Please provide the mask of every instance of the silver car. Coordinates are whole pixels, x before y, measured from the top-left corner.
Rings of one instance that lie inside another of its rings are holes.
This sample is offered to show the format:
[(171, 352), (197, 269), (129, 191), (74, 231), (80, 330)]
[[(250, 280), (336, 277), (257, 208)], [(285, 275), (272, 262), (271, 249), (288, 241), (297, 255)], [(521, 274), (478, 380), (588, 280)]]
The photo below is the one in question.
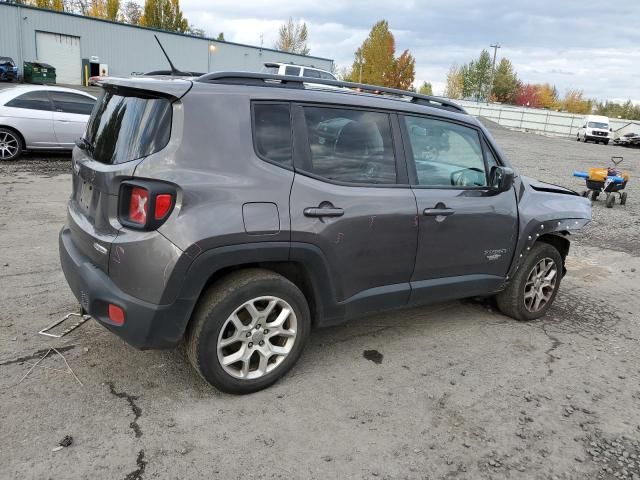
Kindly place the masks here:
[(17, 159), (24, 150), (72, 150), (76, 140), (83, 135), (96, 98), (79, 90), (52, 86), (22, 85), (0, 90), (0, 161)]

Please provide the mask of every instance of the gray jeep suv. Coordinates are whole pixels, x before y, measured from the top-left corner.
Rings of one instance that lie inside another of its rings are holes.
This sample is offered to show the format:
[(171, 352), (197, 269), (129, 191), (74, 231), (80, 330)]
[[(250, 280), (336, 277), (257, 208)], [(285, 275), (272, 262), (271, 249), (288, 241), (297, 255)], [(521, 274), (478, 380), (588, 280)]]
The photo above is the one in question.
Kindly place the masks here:
[(85, 135), (73, 152), (73, 192), (68, 205), (68, 222), (59, 235), (60, 258), (66, 279), (84, 311), (136, 348), (171, 348), (185, 339), (189, 360), (204, 379), (225, 392), (248, 393), (270, 386), (295, 364), (313, 327), (334, 325), (355, 317), (386, 310), (472, 296), (495, 296), (502, 312), (521, 321), (538, 318), (548, 310), (558, 291), (569, 249), (568, 232), (582, 228), (591, 218), (590, 201), (564, 188), (517, 176), (487, 130), (453, 102), (403, 91), (321, 79), (232, 72), (208, 74), (193, 80), (148, 78), (109, 79), (93, 111)]

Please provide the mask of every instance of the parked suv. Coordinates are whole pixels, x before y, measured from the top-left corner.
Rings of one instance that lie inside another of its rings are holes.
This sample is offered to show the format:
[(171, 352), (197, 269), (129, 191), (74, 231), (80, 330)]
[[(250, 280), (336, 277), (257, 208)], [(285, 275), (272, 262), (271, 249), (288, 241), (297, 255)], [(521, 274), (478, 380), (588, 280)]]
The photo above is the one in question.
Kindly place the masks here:
[(267, 387), (286, 373), (299, 358), (312, 326), (333, 326), (355, 317), (391, 309), (474, 296), (495, 296), (502, 312), (521, 321), (544, 316), (558, 292), (569, 247), (568, 232), (582, 228), (591, 218), (590, 202), (567, 189), (516, 175), (487, 130), (475, 119), (449, 101), (396, 90), (325, 80), (333, 89), (311, 88), (305, 78), (245, 73), (213, 73), (194, 80), (108, 79), (89, 121), (85, 135), (73, 153), (73, 191), (68, 204), (68, 222), (59, 235), (61, 263), (68, 282), (83, 309), (104, 326), (138, 348), (168, 348), (185, 339), (190, 361), (203, 378), (222, 391), (245, 394)]

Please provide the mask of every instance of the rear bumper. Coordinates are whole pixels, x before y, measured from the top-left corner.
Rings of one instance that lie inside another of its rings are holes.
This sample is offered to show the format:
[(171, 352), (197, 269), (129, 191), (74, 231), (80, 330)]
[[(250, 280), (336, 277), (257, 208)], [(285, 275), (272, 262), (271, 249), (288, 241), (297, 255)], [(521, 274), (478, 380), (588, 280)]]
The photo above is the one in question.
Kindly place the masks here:
[[(86, 312), (108, 329), (136, 348), (145, 349), (174, 347), (181, 339), (193, 307), (193, 302), (178, 299), (170, 305), (158, 305), (140, 300), (120, 290), (108, 276), (77, 249), (73, 242), (70, 229), (66, 225), (61, 231), (59, 237), (59, 250), (62, 269), (71, 290)], [(111, 322), (107, 314), (109, 303), (120, 306), (125, 312), (125, 323), (120, 326)]]

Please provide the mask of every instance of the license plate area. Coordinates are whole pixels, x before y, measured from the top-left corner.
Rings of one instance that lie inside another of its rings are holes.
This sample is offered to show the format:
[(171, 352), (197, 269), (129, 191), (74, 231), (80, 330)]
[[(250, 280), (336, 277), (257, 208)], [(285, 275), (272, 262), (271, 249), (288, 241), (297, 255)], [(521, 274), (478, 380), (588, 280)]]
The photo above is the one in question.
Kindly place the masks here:
[(81, 183), (79, 186), (77, 196), (77, 201), (80, 207), (88, 213), (89, 212), (93, 196), (93, 186), (91, 183), (81, 179)]

